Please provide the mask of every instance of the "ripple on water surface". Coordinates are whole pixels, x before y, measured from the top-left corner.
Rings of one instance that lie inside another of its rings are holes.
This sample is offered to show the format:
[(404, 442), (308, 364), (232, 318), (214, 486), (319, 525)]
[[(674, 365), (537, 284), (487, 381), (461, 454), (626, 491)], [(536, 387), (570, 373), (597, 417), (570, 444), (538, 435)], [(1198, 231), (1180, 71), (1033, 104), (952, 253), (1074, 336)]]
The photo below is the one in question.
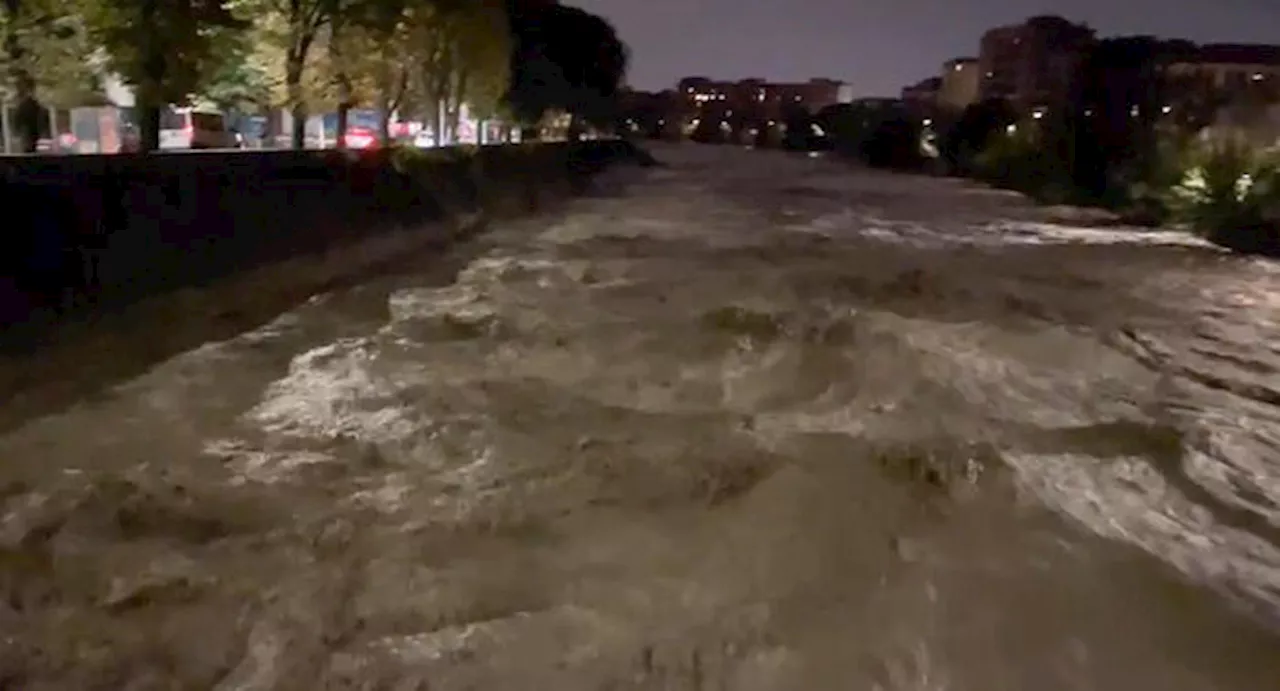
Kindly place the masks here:
[[(1278, 599), (1276, 419), (1276, 320), (1262, 294), (1278, 286), (1268, 270), (1208, 260), (1152, 271), (1153, 258), (1110, 268), (1086, 243), (1017, 242), (940, 251), (882, 240), (885, 233), (912, 236), (924, 207), (889, 213), (903, 180), (824, 168), (821, 162), (779, 158), (769, 180), (743, 169), (726, 174), (750, 196), (667, 169), (645, 184), (646, 204), (604, 197), (581, 201), (562, 222), (499, 229), (492, 250), (443, 287), (398, 279), (372, 328), (334, 328), (332, 313), (310, 307), (257, 335), (186, 355), (94, 403), (0, 439), (0, 451), (47, 462), (6, 486), (0, 569), (9, 597), (0, 617), (7, 639), (0, 670), (29, 688), (402, 689), (815, 689), (1268, 689), (1280, 678), (1276, 640), (1223, 606), (1228, 601), (1274, 622)], [(802, 188), (822, 176), (821, 194), (791, 194), (785, 214), (760, 210), (781, 187)], [(928, 230), (944, 240), (960, 224), (947, 212)], [(995, 237), (989, 216), (974, 233)]]

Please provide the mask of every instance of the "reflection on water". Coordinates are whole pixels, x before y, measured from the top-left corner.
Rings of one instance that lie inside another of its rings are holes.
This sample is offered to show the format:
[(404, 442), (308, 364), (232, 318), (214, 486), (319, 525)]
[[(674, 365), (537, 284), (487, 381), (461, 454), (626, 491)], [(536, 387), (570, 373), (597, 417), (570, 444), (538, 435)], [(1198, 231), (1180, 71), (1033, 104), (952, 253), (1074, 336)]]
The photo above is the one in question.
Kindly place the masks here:
[(831, 162), (760, 153), (697, 149), (666, 152), (674, 167), (612, 179), (562, 218), (508, 226), (449, 286), (404, 276), (386, 280), (376, 316), (349, 295), (319, 298), (262, 330), (177, 357), (93, 403), (30, 423), (0, 439), (6, 466), (0, 570), (1, 679), (23, 689), (816, 689), (1265, 689), (1280, 680), (1280, 453), (1278, 271), (1164, 235), (1069, 228), (1006, 196), (978, 193), (955, 183), (848, 171)]

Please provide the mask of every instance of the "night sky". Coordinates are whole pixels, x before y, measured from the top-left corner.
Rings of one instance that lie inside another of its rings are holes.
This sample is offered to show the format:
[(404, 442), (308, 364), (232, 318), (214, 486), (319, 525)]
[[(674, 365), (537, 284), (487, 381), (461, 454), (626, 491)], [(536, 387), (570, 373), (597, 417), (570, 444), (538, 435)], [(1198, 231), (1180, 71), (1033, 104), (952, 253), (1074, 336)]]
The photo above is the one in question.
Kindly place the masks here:
[(1204, 42), (1280, 43), (1280, 0), (1082, 0), (1050, 2), (1045, 0), (564, 0), (610, 19), (632, 50), (632, 62), (628, 82), (633, 88), (653, 90), (671, 87), (680, 77), (696, 75), (727, 79), (759, 77), (774, 81), (803, 81), (813, 77), (829, 77), (851, 83), (857, 95), (896, 96), (901, 86), (938, 73), (942, 62), (956, 56), (976, 56), (980, 34), (989, 27), (1017, 22), (1035, 14), (1056, 14), (1089, 24), (1103, 35), (1144, 33)]

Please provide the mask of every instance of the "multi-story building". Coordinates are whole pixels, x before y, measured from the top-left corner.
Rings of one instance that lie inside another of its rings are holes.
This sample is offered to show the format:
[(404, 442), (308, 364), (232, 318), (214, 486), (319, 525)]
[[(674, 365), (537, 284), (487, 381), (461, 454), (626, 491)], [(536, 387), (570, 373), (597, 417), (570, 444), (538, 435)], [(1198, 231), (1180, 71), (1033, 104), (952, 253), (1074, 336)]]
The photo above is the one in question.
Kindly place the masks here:
[(624, 123), (634, 132), (657, 136), (679, 133), (685, 109), (683, 101), (675, 91), (669, 90), (654, 92), (641, 91), (625, 88), (619, 91), (619, 105)]
[(977, 58), (961, 57), (944, 63), (941, 74), (941, 84), (938, 95), (938, 104), (940, 108), (955, 112), (962, 111), (970, 105), (977, 102), (980, 96), (980, 77), (982, 73)]
[(942, 85), (942, 78), (937, 76), (924, 79), (901, 90), (901, 100), (910, 107), (916, 109), (930, 109), (936, 106)]
[(692, 108), (700, 112), (711, 110), (724, 111), (749, 111), (763, 118), (776, 119), (782, 117), (782, 112), (786, 107), (798, 106), (812, 113), (834, 104), (848, 102), (851, 98), (851, 90), (845, 83), (828, 79), (815, 79), (801, 83), (771, 83), (754, 77), (737, 81), (718, 81), (703, 77), (688, 77), (679, 82), (678, 91)]
[(1252, 96), (1264, 101), (1280, 101), (1280, 46), (1236, 44), (1206, 44), (1185, 52), (1184, 56), (1172, 62), (1166, 69), (1168, 74), (1177, 77), (1191, 78), (1229, 97), (1245, 97)]
[(1021, 24), (995, 28), (985, 33), (981, 39), (979, 59), (979, 98), (1003, 98), (1022, 108), (1030, 108), (1059, 101), (1067, 96), (1094, 39), (1094, 30), (1056, 16), (1037, 16)]

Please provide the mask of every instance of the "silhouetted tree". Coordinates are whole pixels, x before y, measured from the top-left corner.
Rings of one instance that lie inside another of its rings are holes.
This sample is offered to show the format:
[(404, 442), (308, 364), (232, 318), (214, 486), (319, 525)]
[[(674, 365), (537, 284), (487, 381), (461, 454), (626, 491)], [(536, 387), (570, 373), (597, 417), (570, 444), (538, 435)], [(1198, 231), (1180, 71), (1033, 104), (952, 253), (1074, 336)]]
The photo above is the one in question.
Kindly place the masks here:
[(729, 133), (728, 108), (718, 103), (707, 103), (699, 110), (693, 130), (690, 136), (691, 140), (699, 143), (720, 144), (727, 142)]
[(627, 65), (627, 51), (611, 24), (600, 17), (580, 9), (551, 2), (528, 0), (509, 0), (508, 14), (512, 29), (511, 82), (505, 99), (513, 114), (525, 122), (534, 123), (550, 110), (562, 110), (571, 114), (575, 122), (572, 132), (579, 131), (581, 122), (604, 126), (617, 121), (617, 96)]
[(954, 124), (939, 139), (939, 153), (944, 162), (954, 171), (967, 174), (972, 172), (974, 157), (989, 147), (995, 137), (1004, 133), (1007, 127), (1017, 121), (1017, 113), (1009, 103), (1002, 99), (987, 99), (968, 106)]
[(813, 131), (814, 118), (805, 108), (797, 106), (786, 106), (782, 113), (782, 120), (784, 131), (782, 144), (784, 149), (793, 150), (813, 150), (819, 142)]
[(1170, 75), (1168, 65), (1194, 55), (1196, 47), (1187, 41), (1167, 41), (1148, 36), (1127, 36), (1105, 39), (1096, 43), (1086, 59), (1070, 106), (1078, 126), (1074, 139), (1073, 177), (1080, 188), (1089, 194), (1104, 195), (1110, 190), (1126, 187), (1130, 181), (1145, 179), (1158, 164), (1159, 138), (1163, 132), (1192, 133), (1206, 125), (1221, 106), (1220, 95), (1212, 86), (1196, 78)]
[(872, 167), (887, 168), (902, 170), (919, 170), (925, 161), (921, 151), (921, 128), (915, 119), (902, 114), (895, 114), (886, 117), (877, 124), (863, 142), (861, 156), (866, 163)]
[(824, 108), (815, 115), (814, 122), (825, 134), (828, 148), (844, 155), (856, 157), (861, 156), (863, 146), (867, 139), (886, 118), (904, 115), (901, 108), (865, 103), (834, 104)]

